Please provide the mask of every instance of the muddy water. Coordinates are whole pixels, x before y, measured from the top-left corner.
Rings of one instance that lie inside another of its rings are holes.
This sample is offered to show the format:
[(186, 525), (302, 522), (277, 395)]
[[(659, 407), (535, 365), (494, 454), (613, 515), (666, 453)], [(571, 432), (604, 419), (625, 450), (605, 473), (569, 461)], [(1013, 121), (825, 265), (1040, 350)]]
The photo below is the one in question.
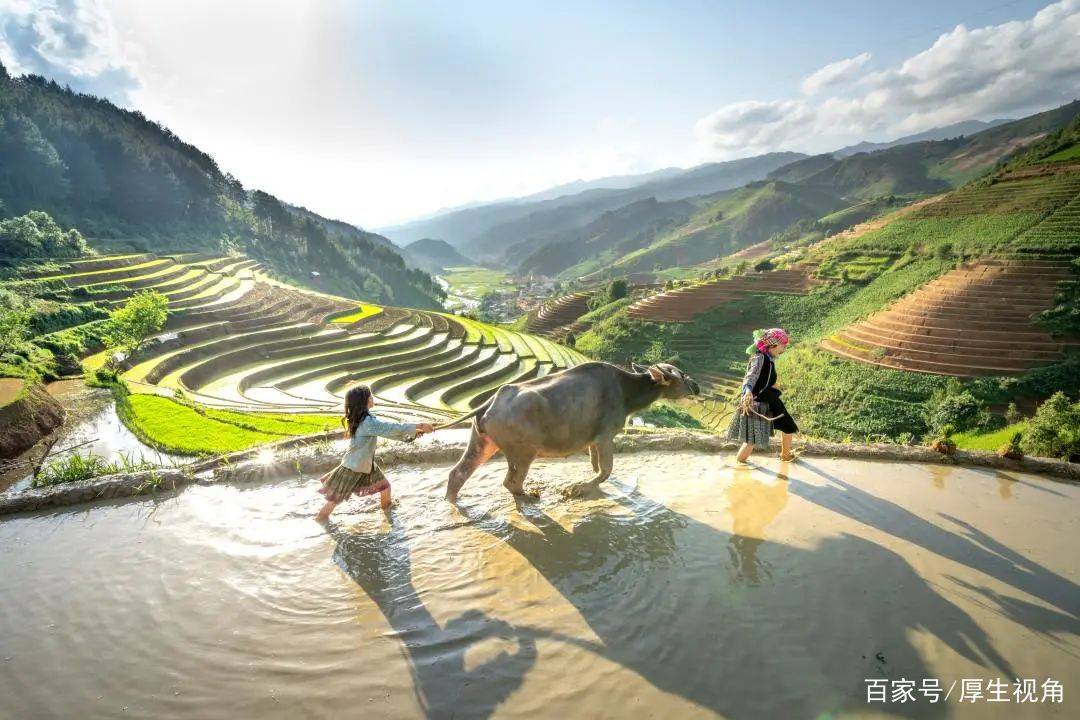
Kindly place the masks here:
[[(617, 456), (615, 477), (596, 498), (563, 501), (554, 487), (588, 474), (583, 460), (537, 464), (532, 476), (544, 490), (540, 501), (517, 507), (499, 486), (503, 464), (494, 462), (466, 484), (457, 510), (440, 500), (446, 467), (398, 468), (392, 472), (397, 502), (387, 517), (370, 500), (351, 500), (329, 532), (308, 519), (317, 507), (313, 479), (269, 480), (254, 487), (190, 487), (177, 496), (1, 521), (3, 583), (0, 588), (0, 696), (10, 717), (296, 718), (389, 717), (728, 717), (732, 718), (903, 717), (1002, 717), (1075, 717), (1080, 680), (1080, 562), (1075, 558), (1080, 487), (990, 471), (813, 459), (786, 466), (770, 459), (755, 468), (735, 470), (714, 455), (673, 453)], [(866, 706), (864, 678), (937, 680), (1031, 678), (1064, 682), (1066, 705), (963, 703), (956, 700)]]
[(67, 414), (64, 425), (51, 436), (19, 459), (27, 461), (19, 470), (0, 475), (0, 490), (18, 491), (30, 486), (33, 474), (33, 469), (47, 449), (47, 454), (42, 465), (47, 465), (51, 460), (66, 457), (68, 448), (76, 448), (73, 452), (85, 455), (94, 454), (111, 462), (118, 460), (122, 453), (134, 462), (142, 458), (164, 467), (170, 467), (176, 462), (188, 462), (191, 458), (182, 458), (158, 451), (142, 443), (119, 419), (111, 392), (106, 389), (89, 387), (81, 380), (62, 380), (48, 384), (47, 390), (64, 408)]

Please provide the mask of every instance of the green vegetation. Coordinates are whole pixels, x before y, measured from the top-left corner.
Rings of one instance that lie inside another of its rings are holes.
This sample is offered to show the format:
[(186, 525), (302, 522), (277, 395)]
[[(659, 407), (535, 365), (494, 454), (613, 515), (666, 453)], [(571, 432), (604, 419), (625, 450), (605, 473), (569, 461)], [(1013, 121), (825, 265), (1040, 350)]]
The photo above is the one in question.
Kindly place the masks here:
[(282, 277), (310, 284), (315, 270), (318, 288), (344, 295), (420, 307), (437, 307), (443, 291), (427, 273), (409, 268), (387, 239), (283, 202), (267, 193), (245, 189), (238, 180), (220, 169), (214, 159), (140, 113), (120, 109), (107, 100), (78, 93), (35, 74), (12, 79), (0, 65), (0, 209), (9, 216), (28, 213), (27, 218), (5, 221), (0, 227), (0, 256), (68, 256), (81, 250), (81, 235), (69, 232), (58, 235), (42, 225), (31, 211), (45, 211), (64, 226), (73, 226), (94, 238), (131, 238), (103, 241), (100, 250), (183, 252), (245, 251)]
[(71, 454), (45, 465), (31, 483), (32, 487), (40, 487), (87, 480), (97, 477), (121, 473), (132, 473), (154, 469), (156, 467), (153, 463), (142, 458), (135, 460), (128, 454), (120, 453), (117, 459), (112, 461), (91, 453), (91, 454)]
[[(747, 327), (782, 326), (791, 332), (797, 344), (778, 364), (788, 404), (807, 433), (837, 439), (897, 440), (940, 435), (946, 425), (960, 431), (961, 440), (988, 433), (1004, 421), (986, 409), (1018, 397), (1045, 398), (1059, 389), (1074, 396), (1080, 386), (1078, 353), (1068, 352), (1061, 361), (1012, 377), (961, 380), (889, 369), (842, 359), (820, 349), (817, 342), (883, 308), (964, 261), (994, 255), (1016, 256), (1031, 253), (1059, 257), (1080, 252), (1080, 237), (1075, 233), (1080, 211), (1080, 173), (1036, 174), (1008, 180), (983, 179), (871, 231), (835, 239), (801, 254), (814, 264), (817, 278), (826, 282), (805, 295), (769, 295), (731, 300), (682, 324), (635, 321), (620, 306), (598, 314), (587, 331), (575, 338), (577, 349), (594, 357), (623, 363), (629, 357), (677, 354), (680, 366), (692, 373), (736, 377), (743, 372)], [(807, 246), (842, 226), (891, 209), (902, 201), (886, 197), (796, 222), (772, 237), (773, 248)], [(1064, 285), (1054, 308), (1040, 319), (1045, 328), (1062, 335), (1076, 334), (1078, 325), (1077, 282)], [(1010, 167), (1019, 168), (1071, 146), (1070, 130), (1048, 138), (1036, 152), (1024, 153)], [(730, 206), (718, 210), (712, 224), (729, 222), (746, 210)], [(978, 146), (992, 148), (1009, 134), (999, 131), (994, 140), (978, 139)], [(829, 168), (836, 183), (847, 182), (848, 170)], [(711, 219), (701, 212), (687, 224), (707, 227)], [(727, 193), (728, 203), (748, 194)]]
[(363, 319), (377, 314), (382, 312), (382, 308), (376, 305), (372, 305), (364, 303), (359, 303), (356, 309), (343, 311), (343, 312), (328, 317), (328, 321), (338, 324), (351, 324)]
[(1075, 258), (1072, 262), (1073, 277), (1062, 284), (1056, 297), (1054, 307), (1041, 313), (1038, 320), (1039, 324), (1049, 332), (1056, 335), (1080, 335), (1080, 258)]
[(104, 338), (106, 347), (114, 356), (118, 353), (125, 357), (129, 357), (135, 353), (151, 335), (161, 330), (168, 316), (168, 302), (164, 296), (154, 290), (144, 290), (136, 293), (121, 307), (110, 313), (109, 326)]
[(446, 268), (443, 277), (456, 293), (463, 296), (478, 299), (491, 292), (503, 293), (516, 291), (516, 286), (508, 279), (508, 274), (504, 271), (476, 266), (460, 266)]
[(1080, 160), (1080, 143), (1073, 143), (1073, 144), (1054, 153), (1045, 158), (1045, 162), (1063, 162)]
[(751, 183), (743, 188), (700, 200), (700, 209), (683, 224), (659, 236), (648, 245), (627, 253), (613, 264), (610, 273), (622, 273), (674, 266), (687, 266), (723, 257), (743, 248), (766, 240), (799, 220), (817, 218), (840, 209), (848, 204), (832, 193), (816, 188), (775, 181)]
[(1021, 445), (1024, 451), (1030, 454), (1065, 458), (1073, 460), (1080, 456), (1080, 402), (1070, 401), (1066, 394), (1060, 391), (1055, 393), (1038, 408), (1025, 433)]
[(199, 455), (224, 453), (241, 450), (277, 439), (279, 436), (250, 430), (227, 423), (213, 421), (198, 413), (194, 407), (183, 405), (168, 398), (150, 395), (135, 394), (116, 399), (118, 414), (127, 426), (143, 442), (153, 447), (178, 455)]
[(15, 258), (37, 257), (56, 258), (72, 258), (82, 256), (87, 250), (87, 245), (81, 234), (73, 228), (65, 232), (47, 213), (39, 211), (30, 211), (25, 215), (0, 221), (0, 247), (4, 255)]
[(636, 415), (642, 419), (645, 423), (659, 427), (687, 429), (704, 429), (701, 423), (688, 412), (676, 406), (666, 402), (658, 402)]
[(986, 431), (971, 431), (959, 433), (952, 437), (960, 449), (992, 452), (996, 451), (1004, 445), (1009, 444), (1015, 434), (1026, 435), (1029, 425), (1028, 421), (1021, 421), (998, 429)]

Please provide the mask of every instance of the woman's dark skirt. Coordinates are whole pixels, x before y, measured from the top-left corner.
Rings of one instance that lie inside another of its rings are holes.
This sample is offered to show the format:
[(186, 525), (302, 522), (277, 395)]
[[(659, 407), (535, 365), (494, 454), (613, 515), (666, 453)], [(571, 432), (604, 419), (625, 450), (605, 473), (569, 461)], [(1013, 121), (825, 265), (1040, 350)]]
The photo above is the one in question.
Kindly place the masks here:
[(774, 429), (783, 433), (798, 433), (798, 427), (780, 397), (781, 393), (775, 388), (767, 388), (758, 395), (758, 400), (768, 405), (769, 408), (768, 417), (779, 417), (771, 423)]
[(372, 472), (368, 473), (361, 473), (341, 465), (334, 469), (331, 473), (323, 482), (318, 492), (324, 495), (328, 501), (340, 503), (353, 495), (364, 496), (375, 494), (390, 488), (390, 484), (378, 464), (373, 464)]

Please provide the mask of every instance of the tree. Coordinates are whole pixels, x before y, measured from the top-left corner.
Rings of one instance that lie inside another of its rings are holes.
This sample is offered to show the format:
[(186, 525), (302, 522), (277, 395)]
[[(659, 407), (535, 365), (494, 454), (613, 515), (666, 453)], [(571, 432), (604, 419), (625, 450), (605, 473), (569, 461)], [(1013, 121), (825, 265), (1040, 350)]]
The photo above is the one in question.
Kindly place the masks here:
[(127, 358), (137, 351), (151, 335), (161, 330), (168, 316), (168, 302), (165, 296), (155, 291), (149, 290), (136, 293), (121, 307), (110, 313), (109, 328), (104, 338), (106, 346), (110, 351), (110, 365), (114, 364), (117, 353)]
[(619, 278), (611, 281), (608, 286), (607, 291), (608, 301), (612, 302), (626, 297), (628, 293), (628, 284), (626, 279)]
[(32, 210), (25, 215), (0, 221), (0, 255), (12, 257), (78, 257), (87, 250), (85, 240), (75, 228), (64, 232), (50, 215), (42, 211)]

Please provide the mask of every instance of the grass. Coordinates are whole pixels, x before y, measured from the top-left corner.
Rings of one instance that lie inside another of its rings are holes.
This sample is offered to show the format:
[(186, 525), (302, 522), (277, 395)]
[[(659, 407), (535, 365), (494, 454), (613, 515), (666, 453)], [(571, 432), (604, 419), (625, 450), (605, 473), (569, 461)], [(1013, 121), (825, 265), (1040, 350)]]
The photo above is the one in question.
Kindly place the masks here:
[(959, 449), (971, 450), (996, 451), (1002, 446), (1008, 444), (1016, 432), (1027, 432), (1029, 423), (1025, 420), (996, 430), (986, 432), (972, 431), (955, 434), (951, 437)]
[(252, 430), (229, 423), (207, 418), (192, 407), (162, 396), (139, 394), (117, 398), (118, 414), (127, 427), (144, 443), (166, 452), (179, 455), (209, 455), (227, 453), (241, 450), (280, 439), (280, 435)]
[(338, 324), (351, 324), (367, 317), (370, 317), (382, 312), (382, 307), (364, 303), (359, 303), (356, 309), (352, 310), (347, 310), (328, 316), (330, 322)]
[(477, 299), (490, 292), (505, 293), (516, 291), (517, 286), (510, 281), (506, 272), (477, 266), (459, 266), (446, 268), (442, 276), (451, 287), (454, 293)]
[(1069, 147), (1063, 149), (1045, 158), (1045, 162), (1062, 162), (1080, 159), (1080, 142)]
[(134, 460), (128, 454), (120, 453), (119, 459), (111, 462), (100, 456), (91, 453), (86, 455), (78, 454), (69, 455), (60, 460), (54, 461), (43, 467), (41, 471), (32, 481), (32, 488), (81, 481), (97, 477), (121, 473), (131, 473), (154, 469), (156, 467), (153, 463), (142, 458)]

